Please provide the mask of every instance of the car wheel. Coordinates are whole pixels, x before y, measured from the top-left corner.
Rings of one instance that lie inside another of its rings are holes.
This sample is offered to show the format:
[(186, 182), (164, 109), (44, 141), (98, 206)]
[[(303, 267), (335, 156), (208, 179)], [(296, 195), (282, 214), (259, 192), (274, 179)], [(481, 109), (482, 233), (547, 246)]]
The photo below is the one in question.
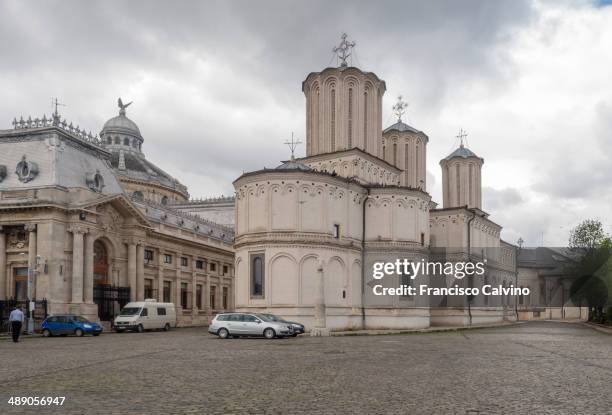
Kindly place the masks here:
[(220, 330), (219, 328), (217, 335), (218, 333), (219, 338), (223, 339), (227, 339), (229, 337), (229, 333), (227, 329), (223, 328), (221, 328)]
[(139, 324), (137, 327), (137, 332), (139, 333), (143, 333), (144, 331), (144, 329), (142, 325), (143, 324)]
[(276, 337), (275, 331), (271, 328), (266, 328), (268, 329), (265, 329), (263, 334), (266, 339), (272, 339)]
[(125, 331), (122, 329), (115, 329), (117, 333), (122, 333)]
[(50, 330), (48, 329), (44, 329), (42, 332), (43, 337), (52, 337), (52, 334)]
[(78, 328), (74, 332), (77, 337), (82, 337), (84, 334), (83, 330)]
[(294, 337), (297, 337), (298, 333), (295, 333), (290, 336)]
[(166, 323), (163, 329), (165, 330), (163, 331), (169, 331), (170, 329), (171, 328), (169, 323)]

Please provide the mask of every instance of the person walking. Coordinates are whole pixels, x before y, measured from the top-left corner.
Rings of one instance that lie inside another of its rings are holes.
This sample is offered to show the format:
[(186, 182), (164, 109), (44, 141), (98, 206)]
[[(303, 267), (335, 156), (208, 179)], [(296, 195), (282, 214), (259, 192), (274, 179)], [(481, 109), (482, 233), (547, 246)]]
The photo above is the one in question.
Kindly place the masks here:
[(24, 315), (19, 306), (16, 306), (12, 312), (11, 312), (9, 317), (9, 321), (11, 325), (13, 342), (18, 342), (24, 320)]

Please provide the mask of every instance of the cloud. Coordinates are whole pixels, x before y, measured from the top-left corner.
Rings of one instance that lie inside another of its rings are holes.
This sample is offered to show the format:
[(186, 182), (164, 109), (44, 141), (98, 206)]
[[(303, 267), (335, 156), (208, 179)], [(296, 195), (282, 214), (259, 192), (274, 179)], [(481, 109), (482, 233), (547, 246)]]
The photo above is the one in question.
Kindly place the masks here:
[(283, 143), (292, 132), (304, 139), (305, 111), (301, 83), (308, 73), (335, 64), (331, 50), (344, 30), (357, 42), (352, 64), (376, 73), (387, 82), (383, 124), (393, 123), (390, 107), (398, 94), (403, 94), (411, 105), (405, 119), (428, 134), (428, 189), (436, 201), (441, 202), (441, 176), (438, 161), (454, 149), (456, 130), (467, 129), (469, 147), (485, 159), (483, 181), (492, 219), (503, 225), (507, 236), (541, 228), (560, 242), (566, 238), (560, 228), (583, 217), (598, 216), (609, 222), (604, 206), (610, 193), (607, 156), (610, 152), (610, 101), (606, 91), (612, 59), (612, 9), (589, 2), (487, 1), (329, 1), (291, 2), (269, 1), (186, 1), (171, 3), (164, 1), (48, 1), (35, 3), (10, 0), (0, 3), (0, 86), (4, 98), (0, 103), (0, 120), (8, 129), (13, 116), (49, 114), (53, 95), (68, 105), (61, 109), (66, 118), (89, 130), (99, 131), (106, 120), (117, 114), (116, 97), (134, 101), (127, 114), (138, 124), (145, 139), (144, 150), (148, 158), (189, 186), (190, 193), (195, 197), (233, 193), (231, 182), (244, 171), (275, 166), (289, 154)]

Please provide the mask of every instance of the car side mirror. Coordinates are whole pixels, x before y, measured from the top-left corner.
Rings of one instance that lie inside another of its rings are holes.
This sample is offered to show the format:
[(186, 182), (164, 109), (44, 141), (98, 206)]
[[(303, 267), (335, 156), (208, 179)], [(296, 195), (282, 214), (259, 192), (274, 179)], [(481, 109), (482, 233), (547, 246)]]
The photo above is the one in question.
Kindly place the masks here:
[(259, 324), (261, 323), (261, 320), (259, 320), (255, 321)]

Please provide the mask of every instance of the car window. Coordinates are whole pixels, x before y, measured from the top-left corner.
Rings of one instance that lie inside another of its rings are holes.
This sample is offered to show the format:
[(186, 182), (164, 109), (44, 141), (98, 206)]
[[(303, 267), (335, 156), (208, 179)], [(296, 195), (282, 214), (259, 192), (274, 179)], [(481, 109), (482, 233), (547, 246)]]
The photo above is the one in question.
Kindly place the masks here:
[(240, 314), (233, 314), (229, 316), (229, 320), (228, 321), (236, 322), (240, 322), (244, 321), (244, 316)]
[(71, 323), (72, 321), (72, 316), (58, 316), (58, 322), (63, 323)]
[(228, 319), (229, 315), (218, 315), (216, 318), (217, 321), (228, 321)]
[(139, 314), (141, 309), (139, 308), (141, 307), (126, 307), (122, 309), (120, 313), (120, 316), (135, 316)]
[(143, 307), (141, 312), (140, 315), (141, 316), (148, 316), (148, 309), (145, 307)]
[(257, 322), (258, 320), (255, 316), (251, 315), (245, 315), (244, 318), (246, 322)]
[(54, 323), (58, 322), (58, 317), (56, 316), (51, 317), (47, 318), (47, 322), (50, 323)]
[(83, 323), (88, 323), (89, 321), (85, 318), (81, 316), (73, 316), (72, 319), (73, 321)]
[(166, 315), (166, 309), (163, 307), (158, 307), (157, 310), (157, 315)]

